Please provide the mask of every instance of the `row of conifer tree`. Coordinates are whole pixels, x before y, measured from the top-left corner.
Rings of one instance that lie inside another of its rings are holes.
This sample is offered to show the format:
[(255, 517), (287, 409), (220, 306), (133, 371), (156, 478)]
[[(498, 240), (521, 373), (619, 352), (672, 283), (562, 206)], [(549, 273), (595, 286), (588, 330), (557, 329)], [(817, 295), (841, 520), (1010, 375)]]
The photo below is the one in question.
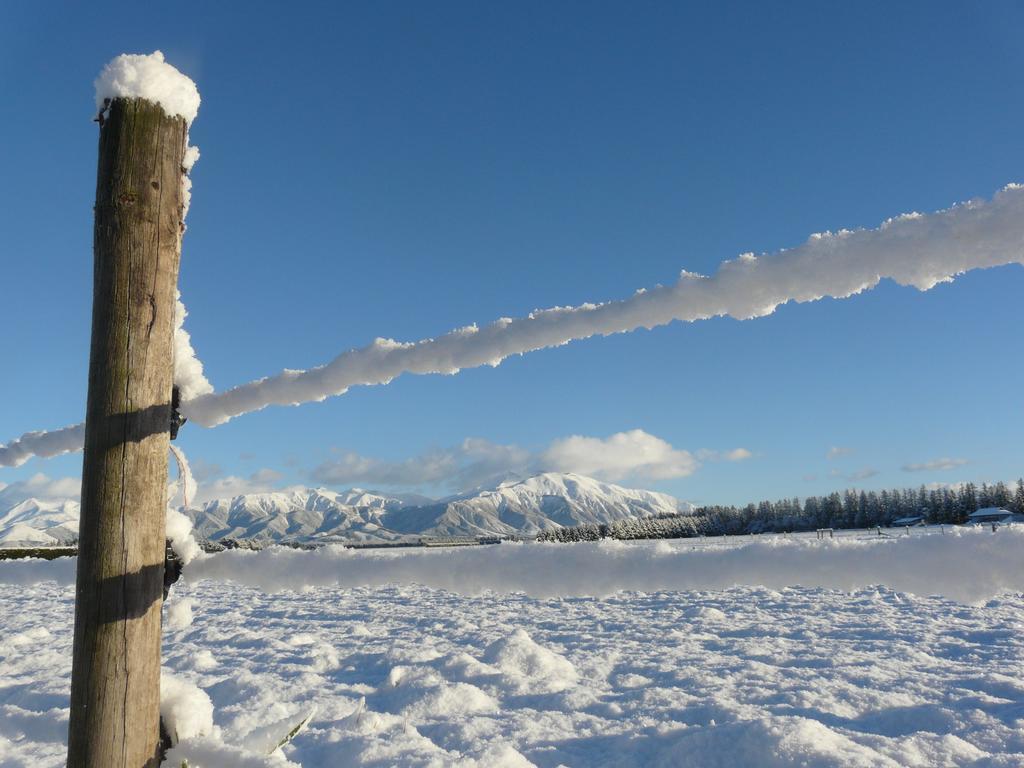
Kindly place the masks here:
[(626, 539), (683, 538), (705, 535), (732, 535), (805, 531), (826, 528), (840, 529), (869, 528), (892, 525), (895, 520), (920, 516), (929, 524), (961, 524), (968, 521), (970, 514), (981, 508), (998, 507), (1024, 515), (1024, 479), (1019, 479), (1013, 489), (1001, 482), (992, 485), (968, 483), (954, 487), (883, 490), (879, 492), (848, 490), (823, 496), (811, 496), (801, 501), (797, 498), (751, 503), (743, 507), (714, 505), (699, 507), (691, 513), (647, 518), (634, 518), (603, 524), (591, 524), (543, 531), (537, 540), (556, 541), (598, 540), (604, 538)]

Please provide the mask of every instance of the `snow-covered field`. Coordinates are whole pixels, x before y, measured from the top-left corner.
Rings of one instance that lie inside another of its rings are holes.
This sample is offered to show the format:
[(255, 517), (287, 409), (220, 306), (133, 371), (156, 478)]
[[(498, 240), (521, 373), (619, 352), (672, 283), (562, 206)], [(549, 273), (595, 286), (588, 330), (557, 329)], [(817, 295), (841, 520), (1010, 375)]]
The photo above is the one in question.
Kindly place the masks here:
[[(213, 732), (184, 741), (175, 753), (204, 766), (304, 765), (653, 766), (1024, 766), (1024, 531), (1007, 529), (896, 539), (846, 538), (829, 541), (775, 537), (726, 547), (688, 541), (559, 545), (506, 545), (452, 550), (228, 552), (191, 565), (167, 605), (164, 665), (181, 687), (181, 702), (191, 703), (188, 684), (196, 684), (213, 701)], [(0, 562), (0, 766), (55, 766), (63, 764), (70, 665), (73, 562)], [(310, 725), (280, 752), (260, 758), (290, 726), (315, 709)], [(192, 720), (201, 729), (205, 713), (196, 711)]]

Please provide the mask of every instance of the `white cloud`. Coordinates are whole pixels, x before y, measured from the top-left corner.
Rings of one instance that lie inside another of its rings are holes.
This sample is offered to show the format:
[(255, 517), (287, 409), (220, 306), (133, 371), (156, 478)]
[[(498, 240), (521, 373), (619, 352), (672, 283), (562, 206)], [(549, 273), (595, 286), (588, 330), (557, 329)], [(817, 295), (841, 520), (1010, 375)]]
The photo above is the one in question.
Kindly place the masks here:
[(269, 468), (261, 468), (251, 475), (250, 480), (255, 483), (266, 484), (272, 484), (276, 483), (284, 477), (283, 473)]
[(721, 461), (728, 461), (733, 462), (742, 461), (753, 457), (753, 453), (749, 450), (745, 448), (741, 447), (729, 450), (700, 449), (694, 454), (699, 462)]
[(959, 491), (966, 485), (966, 481), (958, 481), (954, 482), (932, 482), (925, 484), (925, 488), (930, 491), (948, 489), (952, 491)]
[(377, 459), (350, 452), (318, 466), (312, 473), (314, 481), (338, 485), (397, 486), (406, 487), (444, 485), (463, 490), (490, 484), (512, 476), (526, 476), (546, 471), (570, 472), (612, 481), (632, 480), (639, 482), (685, 477), (693, 473), (704, 460), (741, 461), (753, 455), (747, 449), (739, 448), (721, 452), (702, 450), (696, 454), (675, 447), (663, 439), (637, 429), (601, 438), (577, 435), (557, 439), (544, 449), (531, 451), (515, 445), (500, 444), (477, 438), (468, 438), (455, 447), (433, 449), (415, 457), (398, 461)]
[[(614, 482), (628, 481), (638, 483), (685, 477), (694, 473), (705, 461), (743, 461), (754, 455), (746, 448), (689, 452), (639, 428), (602, 437), (575, 435), (556, 439), (540, 450), (529, 450), (513, 444), (502, 444), (471, 437), (452, 447), (433, 449), (407, 459), (391, 461), (348, 452), (322, 464), (309, 473), (312, 481), (333, 485), (357, 485), (367, 487), (445, 487), (461, 491), (486, 486), (511, 477), (525, 477), (546, 471), (574, 473)], [(261, 468), (248, 475), (222, 475), (220, 465), (198, 459), (191, 462), (199, 483), (190, 505), (247, 494), (286, 491), (295, 486), (283, 486), (284, 474), (271, 468)], [(53, 499), (78, 498), (80, 480), (73, 478), (51, 479), (41, 474), (0, 488), (0, 512), (6, 499), (16, 499), (5, 506), (9, 507), (30, 496)]]
[(960, 458), (947, 458), (946, 457), (920, 463), (909, 463), (902, 466), (903, 471), (909, 472), (932, 471), (945, 471), (954, 469), (969, 464), (968, 460)]
[(196, 458), (189, 461), (190, 466), (195, 480), (200, 483), (223, 475), (223, 469), (220, 464), (209, 462), (201, 458)]
[(346, 452), (338, 459), (322, 464), (313, 471), (313, 478), (319, 482), (334, 483), (351, 483), (375, 485), (419, 485), (436, 483), (454, 476), (459, 468), (457, 450), (436, 450), (425, 454), (398, 462), (392, 462), (363, 456), (354, 452)]
[(201, 504), (211, 500), (227, 498), (250, 493), (264, 493), (273, 491), (288, 490), (278, 485), (285, 475), (275, 470), (267, 468), (263, 468), (245, 477), (231, 475), (210, 479), (198, 484), (195, 500), (190, 500), (190, 505)]
[(698, 466), (698, 460), (688, 451), (675, 448), (665, 440), (637, 429), (627, 432), (618, 433), (606, 438), (573, 436), (556, 440), (539, 458), (541, 467), (548, 470), (577, 473), (609, 480), (621, 480), (628, 477), (654, 480), (684, 477), (693, 473)]
[[(6, 484), (0, 483), (0, 514), (28, 498), (54, 502), (69, 500), (79, 501), (82, 480), (72, 477), (52, 478), (40, 473), (27, 479)], [(190, 500), (190, 504), (201, 503), (214, 499), (229, 498), (242, 494), (286, 490), (279, 486), (285, 475), (272, 469), (263, 468), (245, 477), (235, 476), (211, 477), (208, 473), (204, 482), (198, 483), (196, 498)], [(217, 466), (206, 464), (206, 469)]]
[(866, 467), (856, 471), (844, 473), (834, 469), (830, 473), (831, 476), (840, 478), (852, 482), (867, 479), (875, 476), (879, 474), (878, 470), (870, 467)]
[(414, 457), (399, 461), (390, 461), (368, 457), (352, 452), (345, 453), (338, 459), (321, 464), (312, 473), (313, 479), (321, 483), (377, 486), (416, 486), (451, 485), (461, 489), (473, 488), (507, 476), (527, 472), (532, 458), (530, 452), (513, 445), (501, 445), (477, 438), (467, 438), (459, 445), (448, 448), (436, 448)]
[(742, 461), (753, 457), (753, 453), (747, 449), (743, 448), (736, 448), (725, 453), (723, 458), (727, 461)]
[(0, 513), (4, 512), (19, 503), (29, 498), (34, 498), (47, 501), (79, 500), (81, 485), (81, 480), (77, 478), (66, 477), (62, 478), (51, 478), (44, 474), (39, 473), (27, 479), (6, 484), (0, 483)]
[(833, 446), (827, 451), (826, 458), (828, 460), (833, 460), (852, 453), (854, 449), (847, 447)]

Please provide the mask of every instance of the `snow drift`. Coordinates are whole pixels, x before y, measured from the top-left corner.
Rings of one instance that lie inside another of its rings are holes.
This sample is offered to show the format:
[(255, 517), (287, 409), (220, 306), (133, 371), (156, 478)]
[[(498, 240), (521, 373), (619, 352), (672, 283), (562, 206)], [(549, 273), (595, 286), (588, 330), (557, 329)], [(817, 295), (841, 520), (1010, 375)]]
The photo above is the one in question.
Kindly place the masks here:
[(192, 683), (165, 670), (161, 670), (160, 687), (160, 717), (173, 743), (209, 734), (213, 729), (213, 705), (208, 695)]
[[(417, 584), (462, 594), (521, 592), (533, 597), (606, 596), (622, 591), (718, 590), (747, 584), (779, 589), (794, 585), (851, 591), (875, 584), (922, 595), (939, 595), (966, 603), (979, 603), (1005, 591), (1024, 592), (1024, 528), (1007, 528), (997, 531), (956, 529), (949, 534), (891, 539), (872, 537), (820, 541), (772, 536), (748, 545), (694, 548), (691, 540), (627, 543), (612, 541), (570, 544), (505, 544), (444, 550), (431, 549), (358, 551), (332, 546), (311, 552), (281, 548), (252, 552), (235, 549), (193, 561), (182, 577), (190, 584), (207, 579), (254, 586), (268, 592), (326, 586), (348, 588), (403, 584)], [(0, 583), (28, 585), (42, 580), (74, 583), (74, 559), (68, 558), (50, 562), (27, 560), (0, 562)]]
[(790, 586), (820, 587), (850, 591), (875, 584), (923, 595), (940, 595), (966, 603), (977, 603), (1004, 591), (1024, 591), (1024, 529), (1004, 529), (997, 532), (956, 530), (952, 535), (881, 539), (875, 538), (810, 541), (773, 536), (749, 545), (695, 550), (686, 539), (636, 545), (612, 541), (571, 544), (509, 544), (444, 551), (362, 552), (335, 547), (309, 552), (273, 548), (259, 552), (227, 551), (195, 563), (184, 573), (189, 582), (208, 578), (255, 586), (268, 591), (319, 586), (356, 587), (414, 583), (464, 594), (522, 592), (533, 597), (576, 596), (606, 596), (619, 591), (714, 590), (749, 584), (779, 589)]
[[(1019, 596), (1006, 595), (976, 607), (879, 588), (857, 590), (740, 588), (702, 592), (625, 593), (604, 599), (533, 599), (516, 594), (473, 597), (411, 585), (365, 589), (318, 589), (270, 594), (248, 587), (205, 581), (176, 585), (169, 608), (186, 597), (196, 604), (193, 624), (164, 634), (163, 668), (207, 695), (215, 711), (209, 735), (205, 703), (193, 689), (196, 727), (168, 755), (166, 764), (229, 768), (280, 768), (304, 766), (452, 766), (471, 768), (670, 766), (788, 768), (1024, 766), (1020, 702), (1024, 700), (1024, 643)], [(24, 587), (0, 584), (0, 765), (58, 768), (65, 764), (75, 587), (54, 587), (53, 582)], [(273, 745), (307, 716), (310, 725), (285, 747), (268, 756)]]

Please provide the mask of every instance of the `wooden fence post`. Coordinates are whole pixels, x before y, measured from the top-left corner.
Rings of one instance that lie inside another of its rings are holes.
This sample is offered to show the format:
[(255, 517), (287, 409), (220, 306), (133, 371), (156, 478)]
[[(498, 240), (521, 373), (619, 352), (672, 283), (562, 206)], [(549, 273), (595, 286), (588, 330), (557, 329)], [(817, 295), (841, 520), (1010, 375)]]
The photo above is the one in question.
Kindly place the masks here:
[(159, 105), (139, 98), (117, 98), (101, 122), (95, 211), (93, 311), (82, 485), (68, 757), (70, 768), (148, 768), (159, 764), (159, 674), (167, 476), (173, 366), (173, 319), (182, 227), (182, 165), (188, 130), (182, 117), (168, 117)]

